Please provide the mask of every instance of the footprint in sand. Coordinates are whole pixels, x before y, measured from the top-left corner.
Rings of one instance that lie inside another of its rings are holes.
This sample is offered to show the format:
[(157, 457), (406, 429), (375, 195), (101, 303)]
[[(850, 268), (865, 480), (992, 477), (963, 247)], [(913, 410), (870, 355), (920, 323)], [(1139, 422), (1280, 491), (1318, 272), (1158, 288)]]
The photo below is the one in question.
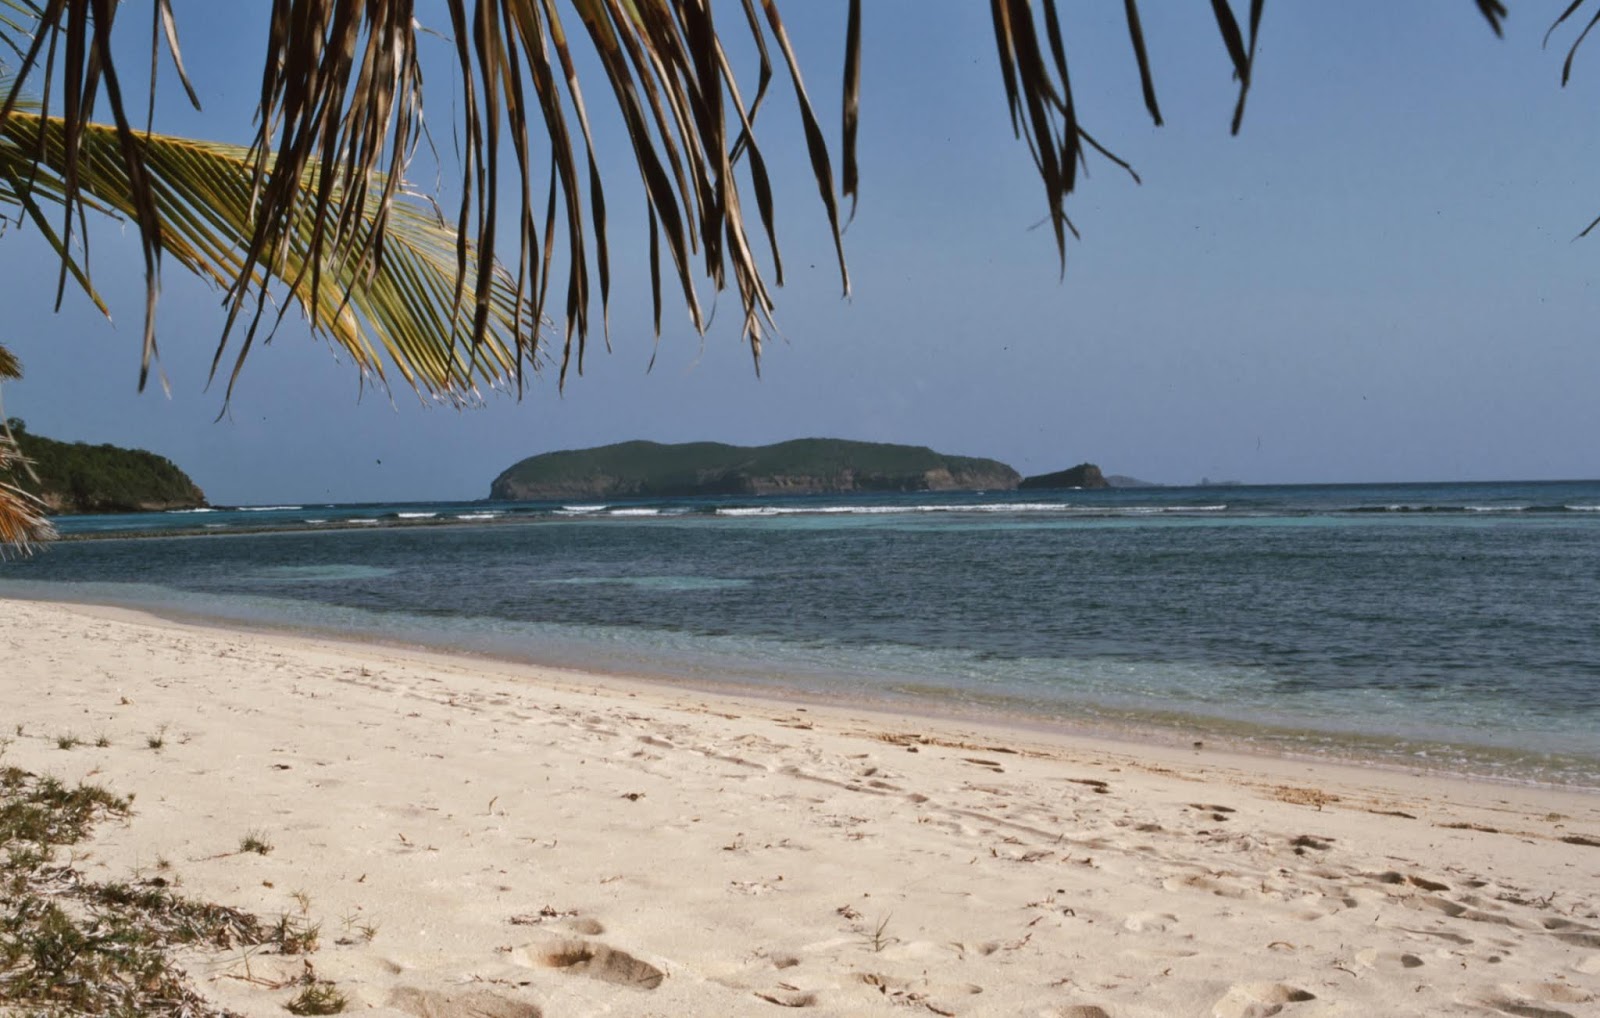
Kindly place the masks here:
[(666, 975), (662, 970), (625, 952), (591, 941), (562, 939), (527, 945), (513, 952), (513, 960), (526, 966), (552, 968), (569, 973), (582, 975), (605, 982), (645, 990), (652, 990), (660, 986)]
[(1075, 1004), (1051, 1008), (1040, 1013), (1040, 1018), (1111, 1018), (1110, 1013), (1100, 1006), (1087, 1004)]
[(417, 1018), (542, 1018), (542, 1010), (535, 1005), (485, 990), (455, 991), (439, 991), (408, 987), (401, 987), (392, 992), (388, 1001), (389, 1006)]
[(1316, 999), (1312, 993), (1280, 983), (1242, 983), (1233, 985), (1226, 994), (1213, 1005), (1212, 1013), (1215, 1018), (1269, 1018), (1282, 1012), (1288, 1004)]
[(1439, 912), (1450, 918), (1459, 918), (1469, 911), (1465, 906), (1459, 904), (1437, 896), (1415, 896), (1407, 899), (1403, 902), (1405, 907), (1413, 909)]
[[(1465, 905), (1435, 895), (1419, 895), (1405, 900), (1404, 905), (1411, 909), (1436, 911), (1450, 918), (1461, 918), (1471, 921), (1517, 928), (1527, 928), (1527, 924), (1512, 917), (1482, 909), (1470, 908)], [(1600, 945), (1600, 937), (1595, 937), (1596, 943)]]
[(1207, 874), (1189, 874), (1187, 875), (1170, 877), (1163, 881), (1163, 886), (1167, 891), (1197, 890), (1217, 896), (1238, 899), (1250, 897), (1259, 897), (1258, 889), (1227, 877)]
[(1499, 989), (1508, 994), (1540, 1002), (1569, 1004), (1588, 1003), (1596, 1000), (1595, 994), (1569, 984), (1557, 982), (1525, 982), (1500, 984)]
[(1230, 819), (1229, 815), (1238, 812), (1234, 808), (1224, 805), (1217, 804), (1191, 803), (1188, 808), (1204, 813), (1209, 814), (1211, 821), (1225, 822)]
[(1380, 951), (1371, 947), (1357, 952), (1355, 957), (1358, 963), (1370, 969), (1407, 969), (1421, 967), (1426, 963), (1419, 956), (1410, 953), (1391, 951)]
[[(1546, 1006), (1546, 1002), (1534, 1002), (1514, 993), (1508, 994), (1491, 993), (1461, 998), (1463, 1003), (1487, 1009), (1517, 1018), (1578, 1018), (1573, 1012), (1550, 1006)], [(1569, 1003), (1580, 1003), (1593, 998), (1582, 994), (1578, 999), (1559, 1001)], [(1502, 990), (1513, 989), (1503, 986)], [(1573, 988), (1561, 987), (1567, 991)]]
[(1178, 923), (1178, 918), (1174, 914), (1150, 912), (1140, 912), (1128, 916), (1123, 923), (1123, 928), (1131, 932), (1167, 932)]
[(817, 1002), (817, 997), (814, 993), (783, 990), (779, 990), (770, 993), (757, 991), (753, 991), (754, 996), (770, 1004), (790, 1008), (806, 1008), (814, 1006)]
[(1476, 943), (1473, 939), (1446, 931), (1419, 929), (1398, 925), (1391, 928), (1416, 935), (1436, 938), (1444, 941), (1462, 946), (1467, 946)]

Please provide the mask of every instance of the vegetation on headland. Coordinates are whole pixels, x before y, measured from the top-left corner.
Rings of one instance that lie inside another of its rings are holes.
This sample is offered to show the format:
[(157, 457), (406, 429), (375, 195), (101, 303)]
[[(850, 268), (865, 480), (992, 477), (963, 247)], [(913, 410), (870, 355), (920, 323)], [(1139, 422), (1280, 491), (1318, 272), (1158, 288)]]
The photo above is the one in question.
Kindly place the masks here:
[(712, 442), (674, 444), (634, 441), (594, 448), (547, 453), (522, 460), (499, 475), (492, 484), (490, 498), (498, 500), (586, 497), (593, 498), (834, 493), (855, 491), (1008, 490), (1016, 488), (1021, 476), (1012, 468), (996, 460), (944, 455), (925, 447), (833, 439), (809, 438), (756, 447), (744, 447)]
[(1090, 463), (1082, 463), (1068, 469), (1024, 478), (1018, 486), (1022, 490), (1075, 488), (1096, 489), (1111, 487), (1110, 483), (1097, 465)]
[(182, 470), (166, 458), (144, 450), (122, 448), (112, 445), (62, 442), (27, 432), (24, 421), (14, 418), (7, 422), (22, 456), (30, 463), (30, 469), (16, 470), (11, 480), (24, 491), (34, 496), (53, 513), (131, 512), (203, 507), (206, 503), (205, 494)]

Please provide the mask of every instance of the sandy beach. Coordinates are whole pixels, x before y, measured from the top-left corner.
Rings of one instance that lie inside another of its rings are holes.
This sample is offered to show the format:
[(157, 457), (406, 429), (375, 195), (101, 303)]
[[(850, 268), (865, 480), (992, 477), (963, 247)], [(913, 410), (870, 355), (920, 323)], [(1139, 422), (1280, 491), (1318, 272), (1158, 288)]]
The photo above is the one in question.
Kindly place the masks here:
[[(192, 626), (114, 609), (0, 601), (0, 731), (8, 764), (137, 796), (130, 819), (102, 824), (74, 856), (86, 876), (118, 880), (160, 869), (187, 894), (271, 916), (294, 914), (321, 928), (318, 950), (293, 957), (241, 950), (186, 955), (182, 963), (204, 996), (244, 1015), (279, 1015), (308, 963), (362, 1014), (439, 1018), (566, 1018), (586, 1015), (937, 1014), (1080, 1018), (1503, 1014), (1547, 1018), (1600, 1014), (1600, 795), (1114, 741), (677, 689), (610, 677), (358, 644)], [(265, 854), (240, 850), (249, 835), (271, 847)]]

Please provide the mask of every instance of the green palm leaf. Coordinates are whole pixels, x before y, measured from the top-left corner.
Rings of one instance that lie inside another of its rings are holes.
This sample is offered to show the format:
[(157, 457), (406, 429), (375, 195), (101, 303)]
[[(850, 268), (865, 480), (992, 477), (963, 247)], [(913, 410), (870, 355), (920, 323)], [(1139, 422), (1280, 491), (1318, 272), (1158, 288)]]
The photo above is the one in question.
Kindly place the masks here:
[[(537, 326), (504, 270), (489, 266), (490, 287), (483, 332), (475, 334), (473, 311), (457, 302), (454, 288), (459, 265), (456, 235), (424, 205), (402, 193), (389, 205), (382, 261), (363, 261), (334, 248), (315, 249), (313, 223), (302, 220), (286, 227), (265, 265), (248, 263), (245, 249), (252, 230), (253, 160), (246, 148), (161, 135), (141, 135), (143, 166), (162, 227), (161, 250), (189, 270), (229, 292), (230, 325), (239, 317), (248, 321), (229, 374), (229, 393), (259, 329), (274, 327), (290, 305), (299, 307), (312, 329), (345, 351), (367, 376), (384, 381), (390, 364), (407, 384), (428, 395), (459, 403), (479, 399), (482, 387), (508, 380), (523, 357), (537, 362)], [(16, 109), (0, 126), (0, 198), (26, 206), (43, 231), (49, 229), (43, 209), (64, 204), (67, 196), (65, 122)], [(120, 155), (115, 127), (81, 124), (75, 187), (107, 211), (135, 218), (141, 215)], [(339, 188), (325, 189), (316, 174), (307, 172), (296, 183), (301, 192), (316, 195), (336, 215), (350, 214), (355, 242), (369, 243), (379, 199), (370, 195), (361, 209), (348, 208)], [(231, 327), (220, 340), (212, 366), (216, 374), (230, 345)], [(279, 312), (270, 311), (275, 281), (289, 293)], [(64, 245), (52, 232), (46, 235), (59, 251)]]

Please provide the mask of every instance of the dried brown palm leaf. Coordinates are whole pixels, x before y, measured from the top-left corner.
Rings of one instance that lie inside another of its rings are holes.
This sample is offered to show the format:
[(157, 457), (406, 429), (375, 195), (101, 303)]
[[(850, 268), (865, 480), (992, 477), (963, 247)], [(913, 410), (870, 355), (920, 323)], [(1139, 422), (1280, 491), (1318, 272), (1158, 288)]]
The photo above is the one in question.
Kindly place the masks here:
[[(1040, 0), (1037, 14), (1032, 0), (991, 0), (991, 12), (1005, 91), (1015, 133), (1026, 140), (1045, 188), (1050, 223), (1064, 269), (1066, 235), (1078, 233), (1065, 212), (1065, 201), (1077, 185), (1077, 175), (1092, 150), (1138, 179), (1131, 166), (1104, 147), (1083, 127), (1074, 98), (1069, 71), (1068, 49), (1056, 0)], [(1212, 0), (1212, 10), (1239, 84), (1239, 94), (1231, 124), (1234, 134), (1240, 129), (1254, 61), (1256, 43), (1265, 0), (1251, 0), (1246, 30), (1242, 32), (1228, 0)], [(1163, 123), (1137, 0), (1124, 0), (1124, 14), (1146, 108), (1155, 125)]]
[[(102, 89), (116, 127), (116, 154), (129, 185), (128, 202), (133, 209), (146, 267), (146, 308), (142, 385), (155, 351), (154, 313), (157, 295), (163, 229), (144, 164), (143, 150), (129, 122), (112, 51), (112, 36), (118, 0), (40, 0), (32, 5), (38, 19), (16, 77), (0, 105), (0, 130), (19, 112), (25, 78), (43, 55), (44, 106), (56, 105), (61, 110), (63, 151), (60, 247), (64, 252), (72, 247), (74, 221), (83, 211), (79, 182), (82, 136), (94, 113)], [(63, 257), (57, 300), (72, 269)], [(49, 90), (58, 75), (62, 88), (53, 100)]]
[[(22, 455), (9, 427), (0, 422), (0, 558), (8, 552), (29, 553), (36, 544), (53, 539), (55, 534), (42, 502), (13, 482), (27, 468), (27, 461)], [(0, 347), (0, 354), (9, 355)]]

